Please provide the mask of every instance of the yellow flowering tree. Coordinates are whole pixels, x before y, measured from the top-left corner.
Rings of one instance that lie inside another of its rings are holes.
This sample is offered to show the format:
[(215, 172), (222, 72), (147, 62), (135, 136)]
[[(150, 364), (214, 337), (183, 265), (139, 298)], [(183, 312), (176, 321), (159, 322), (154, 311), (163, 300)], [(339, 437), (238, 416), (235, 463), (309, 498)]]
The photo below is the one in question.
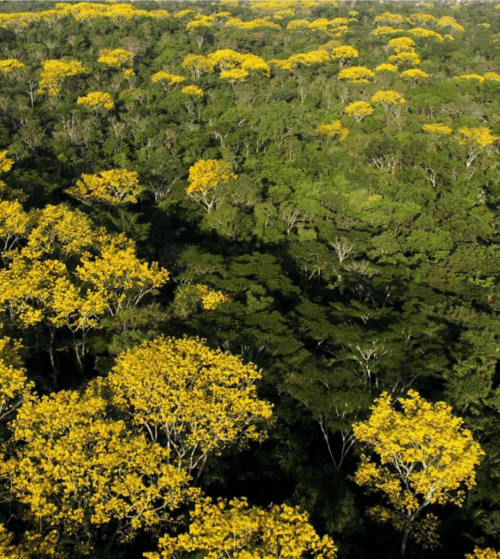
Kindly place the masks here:
[(200, 88), (196, 86), (192, 85), (189, 85), (182, 88), (182, 93), (195, 97), (203, 97), (204, 95), (204, 91)]
[(21, 347), (20, 343), (7, 337), (0, 338), (0, 421), (2, 421), (21, 405), (33, 397), (32, 392), (34, 384), (27, 379), (26, 372), (22, 366), (19, 354)]
[(423, 125), (422, 129), (433, 136), (439, 136), (448, 135), (452, 133), (453, 129), (449, 126), (443, 123), (435, 123)]
[(183, 59), (182, 67), (187, 70), (191, 71), (194, 78), (197, 79), (201, 76), (202, 73), (213, 73), (216, 65), (216, 61), (212, 59), (206, 57), (202, 55), (190, 54)]
[(0, 72), (3, 74), (8, 74), (12, 73), (15, 69), (19, 69), (25, 67), (25, 64), (16, 59), (8, 59), (6, 60), (0, 60)]
[(499, 136), (493, 134), (490, 128), (486, 127), (468, 127), (464, 126), (457, 131), (463, 136), (460, 140), (460, 145), (464, 145), (468, 153), (468, 158), (466, 164), (469, 168), (482, 151), (490, 152), (493, 145), (497, 143), (500, 138)]
[(473, 553), (466, 554), (465, 557), (467, 559), (500, 559), (500, 553), (491, 548), (487, 548), (483, 549), (476, 547)]
[(98, 174), (83, 174), (82, 179), (77, 181), (76, 186), (70, 188), (65, 191), (69, 195), (86, 204), (91, 205), (95, 203), (103, 203), (109, 206), (117, 206), (123, 203), (137, 203), (137, 197), (143, 192), (143, 188), (139, 183), (138, 172), (121, 169), (111, 169), (113, 170), (103, 171)]
[(107, 314), (114, 315), (123, 308), (137, 305), (144, 296), (164, 284), (168, 278), (168, 272), (154, 263), (150, 265), (136, 257), (134, 243), (123, 235), (112, 236), (93, 226), (88, 217), (77, 211), (72, 211), (64, 206), (51, 206), (25, 213), (17, 202), (5, 202), (0, 205), (0, 209), (9, 220), (5, 219), (2, 234), (7, 251), (1, 252), (5, 267), (0, 270), (0, 311), (9, 315), (22, 330), (42, 324), (48, 329), (50, 340), (48, 348), (53, 370), (53, 384), (57, 384), (58, 368), (55, 342), (57, 329), (66, 328), (73, 334), (73, 345), (79, 366), (83, 369), (83, 358), (86, 352), (85, 339), (86, 333), (91, 329), (99, 327), (101, 317)]
[(396, 91), (392, 90), (379, 90), (371, 97), (371, 101), (376, 104), (380, 105), (386, 109), (391, 107), (395, 107), (403, 105), (407, 102), (401, 94)]
[(56, 60), (45, 60), (42, 65), (42, 69), (40, 77), (39, 88), (40, 93), (46, 93), (50, 96), (55, 96), (59, 95), (64, 80), (69, 77), (80, 74), (88, 73), (89, 69), (81, 62), (76, 60), (66, 61), (54, 59)]
[(188, 179), (189, 185), (186, 192), (189, 196), (203, 207), (209, 213), (213, 208), (224, 195), (224, 187), (239, 177), (231, 171), (230, 164), (222, 160), (200, 160), (190, 167)]
[(353, 116), (357, 122), (361, 122), (365, 117), (371, 115), (374, 111), (373, 107), (368, 102), (364, 101), (357, 101), (347, 106), (343, 111), (349, 116)]
[(360, 465), (353, 479), (359, 485), (371, 492), (382, 493), (387, 501), (387, 506), (374, 506), (369, 512), (374, 519), (381, 522), (391, 522), (397, 530), (403, 532), (401, 556), (404, 556), (409, 534), (426, 546), (431, 547), (437, 543), (436, 536), (437, 519), (433, 514), (422, 515), (422, 511), (428, 506), (436, 504), (444, 505), (450, 503), (460, 506), (465, 498), (465, 490), (475, 486), (475, 471), (483, 454), (480, 445), (473, 440), (471, 432), (463, 428), (463, 420), (452, 415), (451, 407), (442, 401), (432, 404), (425, 401), (416, 391), (408, 391), (408, 398), (398, 398), (402, 411), (395, 410), (388, 393), (384, 393), (372, 406), (372, 414), (368, 420), (353, 426), (354, 437), (364, 446)]
[(189, 472), (202, 469), (209, 455), (218, 454), (229, 445), (244, 447), (249, 440), (260, 441), (266, 437), (264, 426), (272, 417), (271, 405), (258, 399), (255, 384), (261, 378), (261, 374), (253, 364), (244, 364), (239, 357), (209, 349), (204, 341), (199, 339), (169, 339), (159, 338), (151, 342), (147, 342), (120, 355), (112, 371), (105, 380), (105, 389), (113, 406), (131, 418), (135, 426), (141, 427), (152, 442), (159, 442), (169, 450), (169, 461), (179, 469)]
[(346, 68), (340, 71), (337, 79), (341, 80), (345, 80), (354, 83), (368, 83), (376, 75), (373, 71), (365, 67), (353, 66), (352, 67)]
[(329, 559), (335, 559), (337, 549), (332, 539), (326, 535), (321, 539), (309, 523), (307, 514), (300, 512), (298, 508), (285, 505), (274, 505), (267, 510), (257, 507), (251, 507), (245, 499), (234, 499), (227, 503), (221, 500), (216, 503), (207, 498), (199, 502), (192, 513), (188, 533), (173, 537), (165, 536), (160, 541), (160, 553), (144, 553), (145, 559), (177, 559), (187, 553), (201, 553), (205, 556), (214, 558), (225, 557), (229, 559), (245, 558), (250, 559), (266, 558), (271, 559), (299, 559), (306, 557)]
[(415, 84), (420, 80), (428, 78), (429, 74), (419, 69), (408, 69), (408, 70), (401, 72), (400, 75), (403, 80), (408, 81), (413, 84)]
[(64, 391), (27, 402), (19, 409), (11, 425), (12, 434), (7, 455), (0, 466), (0, 475), (8, 485), (11, 499), (21, 505), (28, 530), (23, 534), (24, 546), (28, 548), (29, 557), (41, 555), (63, 557), (94, 554), (99, 533), (124, 541), (130, 540), (136, 532), (165, 525), (172, 511), (197, 492), (189, 488), (190, 475), (169, 463), (169, 450), (151, 441), (122, 421), (111, 419), (107, 411), (107, 402), (91, 389), (81, 395), (77, 392)]
[(88, 93), (86, 96), (78, 97), (77, 104), (80, 104), (96, 110), (110, 110), (114, 108), (114, 103), (112, 98), (110, 94), (105, 92), (96, 91)]
[(100, 49), (99, 54), (98, 63), (104, 64), (111, 67), (120, 68), (124, 67), (128, 68), (132, 67), (135, 54), (133, 52), (123, 49), (119, 48), (117, 49)]
[(337, 138), (341, 141), (344, 141), (349, 135), (349, 131), (347, 128), (343, 127), (340, 120), (336, 120), (329, 124), (320, 124), (315, 131), (321, 135), (325, 135), (331, 138)]
[(161, 84), (165, 91), (168, 92), (174, 86), (179, 83), (182, 83), (186, 78), (182, 76), (175, 75), (165, 71), (161, 71), (154, 74), (151, 78), (151, 83), (157, 83)]

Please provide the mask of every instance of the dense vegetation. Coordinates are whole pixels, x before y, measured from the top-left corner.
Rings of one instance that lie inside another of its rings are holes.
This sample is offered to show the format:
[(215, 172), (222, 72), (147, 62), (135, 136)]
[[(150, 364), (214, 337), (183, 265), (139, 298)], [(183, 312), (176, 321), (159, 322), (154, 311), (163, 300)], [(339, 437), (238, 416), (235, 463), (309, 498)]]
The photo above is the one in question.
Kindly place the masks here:
[(500, 6), (492, 3), (283, 1), (242, 2), (225, 0), (209, 3), (2, 3), (0, 17), (0, 315), (0, 407), (2, 463), (0, 467), (0, 555), (9, 559), (42, 558), (228, 557), (345, 558), (430, 557), (496, 559), (500, 548), (500, 239)]

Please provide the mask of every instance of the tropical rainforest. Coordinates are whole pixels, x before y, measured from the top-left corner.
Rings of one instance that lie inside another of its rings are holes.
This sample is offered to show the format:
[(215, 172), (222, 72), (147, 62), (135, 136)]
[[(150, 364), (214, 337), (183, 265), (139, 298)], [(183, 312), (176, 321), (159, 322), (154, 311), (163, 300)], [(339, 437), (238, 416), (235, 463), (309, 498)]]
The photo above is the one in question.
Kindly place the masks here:
[(0, 557), (7, 559), (374, 559), (400, 558), (499, 559), (500, 549), (500, 4), (489, 2), (386, 2), (315, 0), (103, 3), (0, 2)]

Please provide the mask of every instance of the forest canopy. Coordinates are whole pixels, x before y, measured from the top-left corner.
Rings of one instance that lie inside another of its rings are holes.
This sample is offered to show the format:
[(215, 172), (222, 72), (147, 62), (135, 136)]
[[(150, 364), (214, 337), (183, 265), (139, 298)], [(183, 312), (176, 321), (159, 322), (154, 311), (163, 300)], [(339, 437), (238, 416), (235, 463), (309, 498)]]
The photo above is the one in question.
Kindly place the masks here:
[(319, 0), (227, 0), (177, 2), (1, 2), (0, 15), (0, 555), (8, 559), (129, 559), (233, 559), (500, 558), (500, 325), (500, 32), (500, 5), (495, 2), (386, 2)]

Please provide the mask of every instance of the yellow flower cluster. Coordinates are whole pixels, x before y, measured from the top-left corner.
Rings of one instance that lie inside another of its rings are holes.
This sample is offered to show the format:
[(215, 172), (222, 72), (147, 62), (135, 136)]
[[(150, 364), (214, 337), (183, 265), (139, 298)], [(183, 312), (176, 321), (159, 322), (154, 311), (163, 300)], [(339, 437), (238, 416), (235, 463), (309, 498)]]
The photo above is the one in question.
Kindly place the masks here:
[(0, 71), (4, 74), (8, 74), (13, 72), (13, 70), (25, 67), (25, 64), (16, 59), (9, 59), (7, 60), (1, 60), (0, 63)]
[(221, 500), (214, 504), (210, 499), (203, 499), (196, 505), (191, 517), (189, 532), (173, 538), (167, 535), (160, 540), (160, 553), (145, 553), (146, 559), (167, 559), (182, 552), (202, 554), (208, 559), (218, 559), (222, 556), (232, 559), (257, 559), (261, 558), (272, 559), (300, 559), (307, 556), (317, 559), (335, 559), (337, 549), (332, 539), (327, 536), (320, 538), (308, 521), (308, 516), (297, 508), (285, 505), (272, 507), (268, 510), (257, 507), (250, 507), (245, 499), (234, 499), (227, 503)]
[(237, 179), (237, 175), (232, 172), (230, 164), (222, 160), (199, 160), (190, 167), (188, 180), (189, 185), (185, 192), (209, 212), (218, 201), (221, 189), (229, 183)]
[(20, 343), (7, 337), (4, 337), (0, 339), (0, 421), (4, 420), (8, 415), (16, 409), (24, 402), (28, 401), (33, 398), (32, 391), (34, 387), (34, 383), (27, 380), (25, 369), (21, 366), (21, 361), (19, 354), (21, 347)]
[(204, 91), (200, 88), (196, 86), (192, 85), (188, 85), (181, 89), (182, 93), (196, 97), (203, 97), (204, 95)]
[(39, 91), (42, 93), (46, 92), (50, 96), (55, 96), (59, 95), (63, 81), (68, 77), (80, 74), (86, 73), (90, 70), (79, 61), (74, 60), (68, 61), (56, 60), (46, 60), (43, 62), (39, 85)]
[[(370, 450), (372, 454), (363, 453), (361, 463), (354, 477), (355, 482), (371, 491), (383, 493), (392, 509), (408, 517), (428, 505), (453, 503), (460, 506), (464, 498), (464, 489), (475, 486), (475, 471), (484, 453), (478, 443), (473, 441), (471, 432), (463, 428), (463, 420), (453, 416), (450, 406), (443, 402), (432, 404), (425, 401), (417, 392), (410, 390), (407, 398), (397, 399), (403, 410), (398, 412), (392, 404), (389, 394), (385, 392), (372, 406), (372, 414), (366, 422), (355, 424), (353, 429), (356, 439)], [(382, 521), (393, 518), (382, 515), (383, 507), (376, 507), (372, 515)]]
[(52, 22), (65, 17), (73, 17), (75, 20), (91, 24), (97, 18), (107, 18), (118, 24), (127, 21), (132, 21), (141, 18), (165, 18), (169, 17), (169, 12), (161, 9), (148, 11), (135, 8), (132, 4), (118, 3), (104, 3), (80, 2), (75, 4), (57, 3), (53, 9), (36, 12), (21, 12), (9, 14), (0, 14), (0, 26), (13, 28), (14, 30), (19, 32), (26, 28), (30, 23), (42, 22)]
[[(259, 56), (252, 54), (243, 54), (231, 49), (222, 49), (208, 55), (207, 59), (213, 64), (213, 68), (217, 68), (221, 71), (220, 78), (227, 79), (233, 82), (238, 81), (244, 81), (250, 73), (261, 73), (269, 77), (270, 75), (270, 68), (267, 62)], [(204, 60), (197, 60), (198, 64), (203, 64)]]
[(109, 66), (118, 68), (127, 67), (131, 67), (133, 63), (134, 56), (135, 56), (133, 52), (123, 49), (119, 48), (117, 49), (101, 49), (99, 52), (98, 64), (99, 63), (105, 64)]
[(485, 72), (482, 76), (478, 74), (466, 74), (454, 77), (453, 79), (459, 79), (476, 80), (480, 83), (484, 81), (500, 81), (500, 74), (493, 72)]
[(145, 295), (164, 284), (168, 278), (168, 271), (159, 268), (157, 264), (149, 265), (137, 258), (133, 242), (122, 235), (112, 236), (92, 226), (90, 220), (82, 213), (70, 210), (64, 206), (47, 206), (40, 210), (32, 210), (28, 215), (17, 201), (0, 203), (1, 232), (5, 249), (1, 254), (7, 265), (0, 270), (0, 310), (9, 312), (25, 329), (43, 321), (56, 327), (66, 326), (75, 331), (84, 331), (98, 326), (100, 317), (106, 313), (115, 314), (121, 307), (135, 305)]
[(400, 73), (401, 78), (414, 84), (419, 80), (428, 78), (429, 74), (419, 69), (409, 69), (404, 71)]
[[(118, 534), (124, 541), (134, 532), (154, 527), (165, 521), (172, 510), (191, 497), (193, 491), (189, 489), (190, 475), (169, 464), (169, 450), (149, 440), (140, 432), (135, 432), (121, 420), (109, 418), (106, 413), (107, 403), (92, 387), (82, 394), (66, 391), (28, 401), (20, 408), (12, 424), (12, 455), (0, 465), (0, 476), (9, 483), (11, 494), (26, 507), (26, 520), (31, 520), (41, 531), (57, 530), (62, 539), (82, 540), (87, 547), (92, 545), (91, 535), (97, 527), (113, 523), (120, 526)], [(32, 544), (30, 551), (35, 556), (43, 550)]]
[(78, 97), (77, 103), (97, 110), (105, 109), (103, 110), (110, 110), (114, 108), (114, 103), (112, 98), (110, 94), (105, 92), (96, 91), (88, 93), (85, 97)]
[(434, 124), (427, 124), (422, 127), (424, 131), (429, 133), (434, 136), (448, 135), (453, 132), (452, 128), (445, 124), (441, 123), (436, 123)]
[(269, 21), (269, 18), (261, 18), (248, 21), (242, 21), (240, 18), (234, 17), (227, 20), (225, 24), (226, 27), (233, 27), (239, 29), (253, 29), (261, 27), (271, 28), (276, 29), (281, 29), (279, 25), (273, 22)]
[(336, 120), (329, 124), (321, 124), (317, 126), (316, 132), (322, 135), (325, 135), (332, 138), (337, 138), (341, 141), (344, 141), (349, 135), (349, 130), (343, 127), (340, 120)]
[(353, 116), (357, 122), (361, 122), (366, 116), (373, 114), (374, 110), (372, 106), (368, 102), (364, 101), (357, 101), (347, 106), (343, 111), (349, 116)]
[(460, 141), (460, 145), (476, 144), (482, 148), (486, 148), (493, 145), (500, 140), (500, 136), (494, 135), (491, 130), (487, 127), (468, 127), (464, 126), (457, 131), (465, 137)]
[(375, 73), (371, 70), (365, 67), (359, 66), (351, 66), (340, 71), (337, 79), (342, 80), (346, 80), (352, 83), (369, 83), (369, 80), (375, 76)]
[(399, 106), (405, 104), (406, 102), (405, 98), (401, 94), (396, 91), (392, 90), (379, 90), (370, 98), (373, 103), (379, 104), (386, 108), (393, 106)]
[(114, 170), (103, 171), (98, 174), (83, 174), (81, 180), (77, 181), (76, 186), (69, 188), (64, 192), (89, 205), (96, 203), (103, 203), (112, 206), (116, 206), (122, 203), (137, 203), (137, 197), (143, 192), (143, 187), (139, 185), (138, 173), (134, 171), (130, 171), (122, 169), (112, 169)]
[(170, 91), (171, 87), (179, 83), (182, 83), (186, 79), (185, 77), (172, 74), (165, 71), (161, 71), (154, 74), (151, 78), (151, 83), (157, 83), (161, 84), (165, 91)]
[(491, 548), (487, 548), (483, 549), (476, 547), (473, 553), (467, 554), (465, 555), (466, 559), (500, 559), (500, 553)]
[(113, 406), (132, 416), (135, 424), (142, 427), (153, 441), (164, 439), (171, 453), (169, 460), (177, 466), (189, 472), (201, 465), (209, 454), (219, 452), (229, 445), (244, 446), (248, 440), (263, 440), (266, 436), (264, 426), (272, 417), (272, 406), (258, 399), (255, 383), (262, 376), (253, 364), (244, 364), (239, 357), (209, 349), (204, 341), (199, 339), (170, 339), (158, 338), (126, 352), (119, 357), (113, 370), (105, 381)]

